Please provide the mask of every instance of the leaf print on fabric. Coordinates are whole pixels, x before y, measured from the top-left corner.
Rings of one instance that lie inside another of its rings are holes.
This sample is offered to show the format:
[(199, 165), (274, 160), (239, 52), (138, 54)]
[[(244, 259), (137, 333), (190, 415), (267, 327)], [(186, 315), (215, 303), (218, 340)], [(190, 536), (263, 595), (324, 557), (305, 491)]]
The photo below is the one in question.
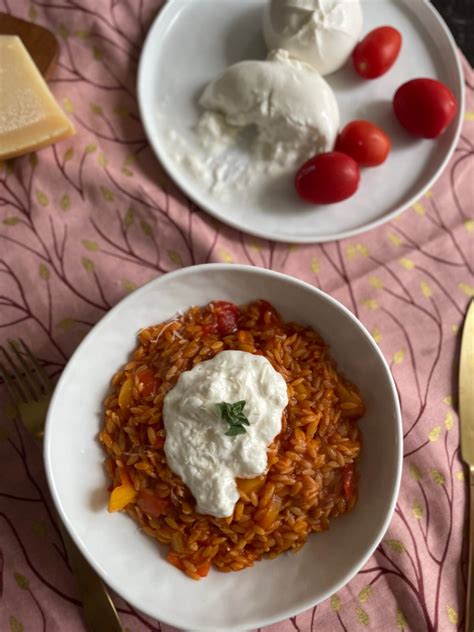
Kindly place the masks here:
[(422, 216), (426, 214), (425, 208), (422, 204), (418, 202), (413, 205), (413, 209), (416, 214), (420, 216)]
[(133, 282), (128, 279), (123, 279), (121, 283), (122, 283), (122, 286), (125, 291), (130, 292), (134, 291), (137, 287), (137, 285)]
[(373, 590), (371, 586), (367, 585), (368, 586), (365, 586), (360, 590), (358, 595), (358, 599), (361, 604), (365, 603), (371, 597)]
[(378, 327), (374, 327), (371, 333), (373, 338), (377, 344), (381, 344), (380, 343), (382, 340), (382, 335), (379, 328)]
[(452, 430), (454, 424), (453, 415), (451, 411), (448, 411), (445, 418), (444, 422), (446, 430), (448, 431)]
[(57, 323), (57, 327), (63, 330), (67, 331), (71, 329), (76, 323), (76, 321), (72, 318), (65, 318), (61, 320)]
[(465, 479), (464, 471), (460, 470), (461, 471), (456, 472), (455, 477), (460, 481), (464, 481)]
[(391, 244), (397, 247), (401, 246), (403, 244), (403, 240), (396, 233), (390, 232), (387, 237)]
[(21, 221), (20, 218), (13, 216), (11, 217), (4, 218), (2, 223), (5, 225), (9, 226), (13, 226), (17, 224)]
[(153, 230), (150, 224), (144, 220), (140, 220), (140, 227), (143, 233), (148, 237), (152, 237), (153, 235)]
[(397, 628), (403, 632), (406, 628), (407, 628), (408, 624), (402, 610), (398, 609), (397, 608), (396, 615), (396, 624)]
[(114, 194), (111, 190), (104, 186), (100, 186), (100, 191), (104, 200), (108, 202), (114, 201), (115, 198)]
[(315, 274), (319, 274), (321, 270), (321, 266), (320, 261), (317, 257), (313, 256), (311, 259), (311, 267), (310, 265), (311, 271)]
[(435, 468), (432, 468), (431, 471), (432, 478), (434, 482), (438, 485), (444, 485), (445, 481), (445, 477), (440, 471)]
[(399, 540), (393, 539), (386, 539), (388, 540), (384, 540), (384, 543), (393, 551), (397, 553), (404, 553), (405, 551), (405, 547), (403, 543)]
[(458, 285), (459, 289), (467, 296), (471, 298), (474, 297), (474, 287), (469, 284), (464, 282), (460, 282)]
[(71, 203), (69, 195), (65, 194), (61, 197), (60, 202), (60, 206), (63, 211), (67, 211), (71, 208)]
[(43, 522), (35, 521), (32, 524), (32, 530), (35, 534), (37, 536), (41, 538), (44, 537), (47, 532), (47, 530), (46, 526)]
[(71, 161), (74, 155), (74, 149), (73, 147), (69, 147), (65, 152), (63, 158), (63, 162)]
[(446, 605), (446, 611), (449, 622), (453, 624), (453, 625), (457, 625), (459, 620), (459, 618), (456, 610), (448, 605)]
[(86, 257), (82, 257), (82, 265), (84, 269), (86, 272), (91, 273), (95, 271), (95, 266), (94, 262), (90, 259)]
[(29, 583), (26, 577), (19, 573), (14, 573), (15, 583), (16, 581), (17, 586), (23, 590), (28, 590), (29, 586)]
[(411, 259), (407, 258), (401, 258), (399, 261), (400, 265), (406, 269), (409, 270), (411, 270), (415, 268), (415, 264)]
[(402, 349), (401, 349), (394, 353), (392, 360), (394, 362), (393, 363), (397, 365), (402, 363), (404, 361), (405, 355), (405, 351)]
[(98, 105), (95, 103), (90, 103), (90, 108), (91, 112), (97, 115), (102, 115), (103, 113), (102, 107)]
[(49, 202), (48, 196), (43, 192), (37, 189), (36, 194), (36, 198), (38, 202), (41, 206), (46, 207), (48, 206)]
[(370, 618), (368, 614), (362, 607), (358, 607), (356, 610), (356, 614), (358, 622), (363, 625), (365, 626), (369, 626), (370, 622)]
[(373, 276), (369, 277), (369, 282), (372, 287), (376, 289), (382, 289), (383, 287), (383, 283), (381, 279), (377, 276)]
[(46, 281), (50, 279), (50, 273), (49, 269), (45, 264), (41, 262), (38, 269), (40, 278)]
[(342, 604), (340, 597), (336, 594), (333, 594), (330, 599), (330, 603), (331, 607), (334, 612), (338, 612), (341, 608)]
[(233, 257), (227, 249), (221, 248), (219, 251), (219, 255), (221, 260), (225, 263), (233, 263), (234, 261)]
[(63, 100), (63, 104), (65, 112), (69, 114), (70, 114), (74, 113), (75, 109), (74, 105), (70, 98), (66, 96)]
[(20, 620), (19, 620), (14, 616), (13, 615), (9, 617), (9, 620), (10, 632), (24, 632), (24, 627)]
[(466, 230), (467, 233), (470, 234), (474, 232), (474, 220), (470, 219), (472, 220), (467, 220), (464, 222), (464, 226)]
[(94, 252), (98, 251), (100, 247), (99, 246), (96, 241), (90, 240), (82, 240), (82, 243), (85, 249), (89, 251)]
[(92, 50), (94, 59), (98, 60), (99, 61), (103, 59), (104, 55), (104, 51), (98, 47), (97, 46), (93, 46)]
[(126, 228), (130, 227), (134, 222), (135, 211), (133, 207), (129, 207), (123, 219), (123, 223)]
[(179, 266), (183, 266), (183, 262), (180, 254), (176, 251), (172, 250), (168, 250), (167, 253), (170, 260), (174, 263)]
[(428, 438), (430, 442), (435, 442), (439, 439), (441, 431), (441, 426), (436, 424), (428, 434)]
[(420, 287), (422, 294), (425, 298), (431, 298), (432, 296), (432, 290), (429, 284), (424, 280), (423, 279), (420, 283)]
[(61, 38), (65, 40), (66, 39), (68, 38), (70, 34), (69, 30), (65, 25), (61, 23), (59, 26), (58, 31), (57, 31)]
[(374, 311), (378, 309), (379, 307), (377, 300), (373, 299), (363, 299), (362, 304), (369, 310)]
[(412, 508), (412, 512), (414, 517), (418, 520), (419, 520), (423, 517), (424, 513), (423, 507), (419, 501), (415, 500), (413, 503)]

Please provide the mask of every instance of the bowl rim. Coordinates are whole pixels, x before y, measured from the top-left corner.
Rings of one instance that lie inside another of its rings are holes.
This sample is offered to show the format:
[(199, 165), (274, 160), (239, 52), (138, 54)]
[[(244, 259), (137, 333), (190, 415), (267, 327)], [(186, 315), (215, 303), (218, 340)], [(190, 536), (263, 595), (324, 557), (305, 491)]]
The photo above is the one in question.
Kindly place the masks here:
[[(264, 277), (272, 277), (312, 292), (341, 312), (355, 325), (368, 341), (383, 367), (393, 398), (398, 449), (396, 455), (396, 472), (390, 502), (384, 519), (375, 538), (357, 563), (330, 589), (315, 600), (309, 599), (294, 608), (272, 617), (252, 621), (251, 625), (256, 628), (277, 623), (303, 612), (326, 600), (352, 580), (365, 565), (380, 543), (388, 528), (393, 516), (400, 489), (403, 463), (403, 430), (400, 403), (397, 389), (388, 364), (378, 346), (362, 322), (345, 306), (332, 296), (310, 284), (295, 277), (272, 270), (255, 266), (225, 263), (206, 263), (186, 267), (164, 274), (149, 281), (123, 298), (96, 323), (80, 343), (69, 359), (57, 383), (47, 412), (43, 448), (43, 456), (48, 486), (56, 509), (70, 536), (85, 558), (103, 581), (122, 597), (122, 586), (111, 577), (107, 575), (82, 543), (63, 508), (60, 496), (56, 487), (52, 463), (52, 430), (55, 405), (68, 374), (68, 368), (80, 353), (83, 346), (99, 325), (104, 326), (123, 305), (133, 301), (143, 293), (147, 292), (150, 286), (159, 284), (165, 277), (168, 282), (180, 277), (199, 273), (205, 270), (246, 272)], [(196, 624), (191, 632), (243, 632), (241, 628), (230, 626), (211, 629)], [(180, 625), (175, 621), (163, 619), (150, 609), (138, 608), (141, 612), (171, 626)]]

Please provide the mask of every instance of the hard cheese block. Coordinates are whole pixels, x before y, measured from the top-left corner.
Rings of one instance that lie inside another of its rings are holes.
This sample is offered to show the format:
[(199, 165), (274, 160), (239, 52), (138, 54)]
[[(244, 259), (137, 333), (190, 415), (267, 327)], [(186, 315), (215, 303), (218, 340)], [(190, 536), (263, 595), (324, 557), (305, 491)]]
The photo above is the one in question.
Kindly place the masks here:
[(0, 36), (0, 159), (7, 159), (37, 150), (74, 134), (76, 129), (60, 108), (19, 37), (15, 36)]

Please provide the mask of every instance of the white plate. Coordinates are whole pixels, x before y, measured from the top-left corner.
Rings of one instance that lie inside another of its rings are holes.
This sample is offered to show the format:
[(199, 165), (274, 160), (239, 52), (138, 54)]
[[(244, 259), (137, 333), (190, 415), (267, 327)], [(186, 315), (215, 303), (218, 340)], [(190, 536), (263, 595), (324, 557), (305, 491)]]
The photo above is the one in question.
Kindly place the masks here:
[[(86, 337), (69, 362), (57, 386), (48, 414), (45, 438), (45, 461), (49, 484), (57, 508), (69, 532), (88, 560), (111, 587), (139, 610), (174, 626), (206, 632), (253, 629), (291, 616), (323, 600), (341, 588), (365, 563), (381, 539), (391, 518), (399, 488), (402, 462), (402, 428), (397, 394), (390, 372), (378, 347), (361, 323), (341, 304), (308, 284), (278, 273), (246, 266), (218, 264), (183, 269), (152, 281), (126, 298), (103, 318)], [(311, 537), (301, 552), (258, 563), (253, 567), (237, 573), (223, 574), (213, 570), (205, 580), (196, 583), (166, 562), (164, 548), (138, 530), (136, 523), (125, 514), (109, 514), (106, 508), (108, 483), (103, 469), (104, 454), (96, 438), (102, 423), (102, 402), (108, 390), (111, 376), (125, 362), (136, 344), (136, 332), (142, 327), (160, 322), (193, 304), (202, 305), (218, 298), (242, 304), (263, 297), (279, 308), (284, 317), (316, 327), (330, 345), (341, 370), (360, 387), (368, 410), (362, 421), (363, 451), (360, 461), (360, 496), (354, 512), (332, 522), (329, 531)]]
[[(176, 161), (167, 135), (172, 128), (191, 145), (195, 144), (192, 130), (199, 116), (197, 99), (206, 84), (230, 64), (245, 59), (264, 59), (266, 50), (261, 33), (261, 15), (266, 0), (169, 0), (150, 30), (141, 57), (138, 81), (138, 97), (142, 119), (150, 143), (161, 163), (186, 194), (202, 208), (229, 225), (260, 237), (289, 242), (320, 242), (338, 239), (365, 231), (391, 219), (416, 200), (439, 176), (455, 147), (463, 117), (464, 95), (463, 77), (455, 43), (447, 27), (430, 3), (423, 0), (362, 0), (364, 19), (364, 34), (377, 26), (388, 24), (399, 29), (403, 37), (402, 51), (394, 67), (385, 76), (373, 81), (366, 81), (358, 77), (350, 64), (327, 78), (334, 90), (340, 107), (342, 124), (358, 118), (369, 119), (384, 128), (392, 138), (393, 150), (385, 164), (378, 168), (364, 170), (360, 187), (355, 196), (337, 205), (313, 206), (301, 202), (294, 192), (291, 177), (269, 184), (267, 192), (255, 198), (236, 191), (227, 202), (209, 193), (205, 186)], [(450, 87), (458, 99), (460, 110), (445, 134), (435, 141), (414, 139), (400, 127), (392, 111), (391, 100), (398, 86), (414, 77), (430, 77), (439, 79)]]

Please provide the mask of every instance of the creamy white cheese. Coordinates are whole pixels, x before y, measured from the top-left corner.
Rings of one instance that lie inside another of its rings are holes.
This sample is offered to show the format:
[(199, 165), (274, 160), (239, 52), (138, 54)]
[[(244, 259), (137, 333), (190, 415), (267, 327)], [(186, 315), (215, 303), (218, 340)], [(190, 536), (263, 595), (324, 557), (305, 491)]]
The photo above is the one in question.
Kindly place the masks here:
[[(191, 370), (181, 374), (175, 386), (164, 398), (163, 414), (166, 437), (164, 448), (169, 466), (187, 485), (195, 498), (198, 512), (218, 517), (231, 516), (239, 496), (235, 478), (251, 478), (267, 472), (267, 447), (281, 430), (282, 414), (288, 402), (287, 387), (284, 379), (263, 356), (240, 351), (223, 351), (212, 359), (198, 364)], [(235, 436), (226, 436), (229, 425), (222, 418), (217, 404), (223, 402), (234, 403), (242, 400), (246, 402), (244, 410), (250, 425), (246, 427), (246, 433)]]
[[(291, 58), (286, 50), (275, 50), (270, 53), (265, 61), (243, 61), (230, 66), (217, 78), (208, 84), (199, 101), (205, 111), (197, 129), (199, 136), (208, 147), (234, 144), (237, 130), (248, 130), (253, 159), (252, 167), (258, 170), (258, 161), (293, 168), (317, 153), (333, 150), (339, 126), (339, 110), (335, 96), (329, 85), (310, 64)], [(246, 139), (241, 139), (243, 145)]]
[(362, 30), (362, 10), (359, 0), (271, 0), (267, 5), (264, 13), (263, 28), (265, 39), (269, 49), (282, 48), (288, 51), (291, 55), (312, 65), (323, 75), (334, 72), (346, 62), (359, 38)]

